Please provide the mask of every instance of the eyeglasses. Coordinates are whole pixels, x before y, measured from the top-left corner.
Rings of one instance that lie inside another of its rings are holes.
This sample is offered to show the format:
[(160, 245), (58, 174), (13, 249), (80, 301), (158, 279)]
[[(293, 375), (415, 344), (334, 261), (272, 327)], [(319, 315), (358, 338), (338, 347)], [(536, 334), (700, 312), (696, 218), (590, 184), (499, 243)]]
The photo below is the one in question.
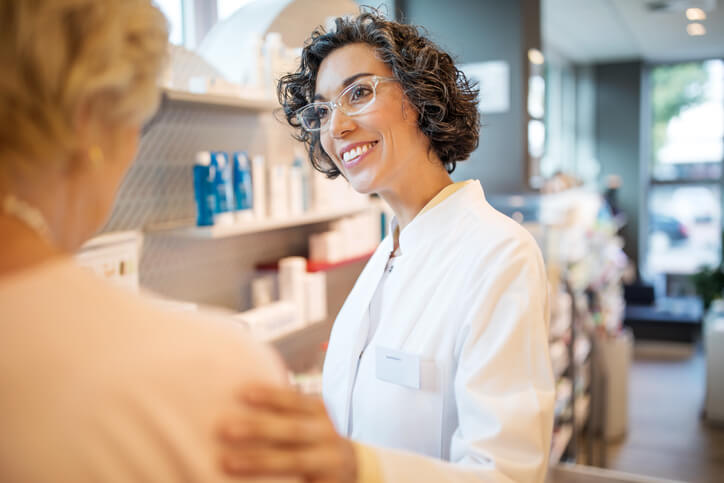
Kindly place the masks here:
[(326, 102), (317, 102), (311, 103), (297, 110), (295, 114), (301, 125), (307, 132), (314, 132), (325, 130), (328, 126), (333, 110), (338, 109), (346, 115), (351, 116), (359, 114), (375, 102), (376, 96), (376, 90), (379, 83), (397, 80), (393, 78), (377, 76), (370, 76), (354, 83), (346, 88), (333, 100)]

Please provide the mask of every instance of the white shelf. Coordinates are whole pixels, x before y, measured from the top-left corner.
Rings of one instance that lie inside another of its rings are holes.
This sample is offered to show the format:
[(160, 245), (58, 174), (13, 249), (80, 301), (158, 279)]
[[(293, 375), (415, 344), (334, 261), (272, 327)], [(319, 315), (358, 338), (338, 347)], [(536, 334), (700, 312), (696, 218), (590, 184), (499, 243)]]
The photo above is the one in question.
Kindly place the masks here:
[(553, 436), (553, 440), (550, 455), (550, 465), (553, 466), (559, 463), (570, 441), (573, 434), (573, 429), (571, 424), (564, 424)]
[(200, 94), (187, 91), (168, 88), (162, 88), (162, 92), (167, 99), (174, 101), (211, 105), (224, 106), (260, 112), (271, 111), (279, 107), (279, 103), (274, 98), (246, 98), (228, 95), (208, 94)]
[(217, 239), (294, 227), (324, 222), (358, 214), (373, 209), (372, 205), (349, 207), (341, 209), (318, 212), (309, 212), (297, 217), (291, 218), (258, 220), (252, 219), (227, 225), (170, 227), (162, 225), (154, 226), (147, 228), (147, 232), (168, 236), (195, 239)]

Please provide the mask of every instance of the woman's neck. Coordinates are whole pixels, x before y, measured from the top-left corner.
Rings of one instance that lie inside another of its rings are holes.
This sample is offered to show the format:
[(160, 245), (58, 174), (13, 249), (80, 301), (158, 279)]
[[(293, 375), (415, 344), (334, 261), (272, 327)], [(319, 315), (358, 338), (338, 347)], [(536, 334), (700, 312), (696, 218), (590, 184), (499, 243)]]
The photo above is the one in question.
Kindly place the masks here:
[(0, 253), (0, 277), (31, 267), (61, 256), (62, 252), (45, 241), (42, 237), (20, 221), (4, 213), (0, 213), (0, 233), (3, 233), (3, 249)]
[(90, 204), (79, 198), (82, 192), (72, 176), (62, 175), (51, 170), (37, 174), (33, 182), (22, 182), (21, 178), (16, 178), (13, 183), (3, 183), (0, 187), (0, 231), (3, 235), (3, 249), (0, 253), (0, 276), (27, 267), (38, 264), (61, 255), (74, 252), (79, 243), (74, 241), (78, 216), (78, 207)]
[(386, 201), (395, 214), (400, 230), (404, 229), (417, 215), (440, 191), (453, 182), (446, 170), (440, 164), (432, 169), (423, 169), (409, 174), (406, 179), (401, 181), (397, 187), (379, 192), (380, 196)]

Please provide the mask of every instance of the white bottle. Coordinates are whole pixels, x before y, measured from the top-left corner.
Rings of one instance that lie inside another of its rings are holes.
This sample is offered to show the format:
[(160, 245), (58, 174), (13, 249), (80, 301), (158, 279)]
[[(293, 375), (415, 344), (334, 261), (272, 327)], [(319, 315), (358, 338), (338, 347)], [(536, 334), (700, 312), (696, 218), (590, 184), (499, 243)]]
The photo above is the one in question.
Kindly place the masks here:
[(264, 47), (262, 37), (255, 33), (252, 38), (252, 47), (251, 51), (253, 52), (254, 60), (254, 66), (252, 86), (258, 93), (258, 95), (269, 95), (267, 80), (265, 70)]
[(233, 317), (249, 329), (253, 337), (263, 341), (271, 341), (276, 338), (281, 337), (303, 326), (296, 307), (293, 303), (286, 301), (278, 301), (237, 314)]
[(270, 304), (274, 301), (275, 297), (274, 298), (275, 277), (271, 275), (263, 275), (252, 280), (251, 285), (251, 302), (252, 308), (256, 308)]
[(288, 192), (289, 200), (289, 213), (291, 217), (303, 215), (304, 209), (304, 175), (302, 166), (295, 162), (289, 169), (289, 174), (288, 178), (289, 184)]
[(289, 301), (295, 304), (302, 319), (306, 322), (306, 302), (305, 304), (306, 292), (307, 260), (302, 257), (287, 257), (279, 260), (279, 291), (280, 299)]
[(307, 273), (305, 279), (306, 309), (306, 323), (309, 325), (324, 321), (327, 317), (326, 274), (323, 272), (317, 272), (313, 273)]
[(269, 202), (269, 213), (272, 218), (279, 219), (283, 219), (289, 217), (289, 167), (282, 164), (274, 164), (269, 166), (269, 194), (268, 198)]
[(264, 157), (259, 155), (253, 157), (252, 162), (252, 181), (253, 203), (253, 210), (255, 218), (259, 220), (263, 220), (267, 218), (266, 199), (266, 171)]
[(268, 90), (268, 95), (273, 97), (274, 93), (274, 88), (278, 79), (284, 46), (283, 45), (281, 33), (275, 32), (269, 32), (266, 37), (264, 46), (265, 60), (266, 87)]

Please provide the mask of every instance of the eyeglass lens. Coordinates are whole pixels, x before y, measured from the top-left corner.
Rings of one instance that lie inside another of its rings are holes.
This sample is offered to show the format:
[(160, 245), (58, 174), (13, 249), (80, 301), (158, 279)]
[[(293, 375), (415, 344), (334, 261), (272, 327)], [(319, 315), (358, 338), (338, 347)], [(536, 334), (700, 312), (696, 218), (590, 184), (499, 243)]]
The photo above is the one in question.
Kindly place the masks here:
[[(343, 112), (348, 115), (353, 115), (359, 113), (375, 100), (375, 83), (370, 80), (364, 80), (356, 83), (344, 90), (335, 102), (336, 106)], [(331, 107), (327, 104), (311, 104), (301, 112), (301, 121), (305, 129), (310, 130), (318, 130), (325, 126), (331, 116)]]

